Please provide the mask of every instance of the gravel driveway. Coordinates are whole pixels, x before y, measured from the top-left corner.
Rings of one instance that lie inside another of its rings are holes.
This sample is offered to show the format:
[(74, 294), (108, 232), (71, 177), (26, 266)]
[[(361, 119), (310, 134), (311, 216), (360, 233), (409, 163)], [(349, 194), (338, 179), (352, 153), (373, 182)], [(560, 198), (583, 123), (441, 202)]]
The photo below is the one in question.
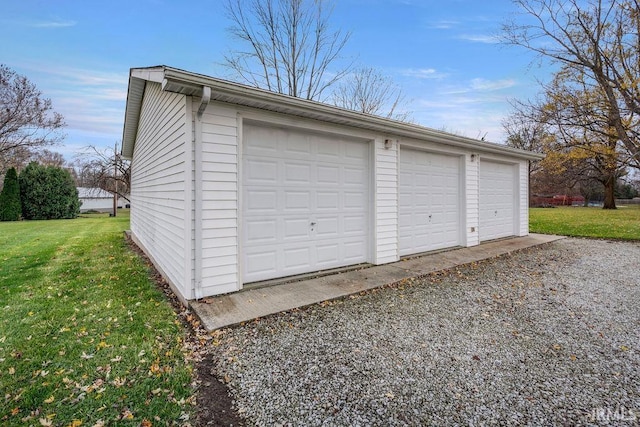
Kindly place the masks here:
[(251, 425), (634, 425), (640, 424), (640, 244), (579, 239), (565, 239), (558, 242), (370, 292), (355, 297), (274, 316), (223, 331), (212, 354), (217, 372), (228, 383), (237, 409)]

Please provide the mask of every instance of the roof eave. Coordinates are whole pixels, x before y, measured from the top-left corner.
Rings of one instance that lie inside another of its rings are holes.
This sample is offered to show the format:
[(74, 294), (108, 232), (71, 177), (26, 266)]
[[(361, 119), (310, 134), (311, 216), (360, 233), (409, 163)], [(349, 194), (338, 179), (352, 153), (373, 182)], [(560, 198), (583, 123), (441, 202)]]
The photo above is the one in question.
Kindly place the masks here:
[(197, 97), (201, 96), (204, 86), (211, 88), (211, 100), (215, 100), (338, 124), (370, 130), (387, 135), (430, 141), (480, 152), (506, 155), (527, 160), (538, 160), (544, 158), (543, 155), (502, 145), (455, 135), (416, 125), (348, 110), (317, 102), (284, 95), (165, 66), (147, 68), (131, 69), (123, 135), (123, 157), (131, 158), (136, 135), (145, 81), (161, 82), (163, 90)]

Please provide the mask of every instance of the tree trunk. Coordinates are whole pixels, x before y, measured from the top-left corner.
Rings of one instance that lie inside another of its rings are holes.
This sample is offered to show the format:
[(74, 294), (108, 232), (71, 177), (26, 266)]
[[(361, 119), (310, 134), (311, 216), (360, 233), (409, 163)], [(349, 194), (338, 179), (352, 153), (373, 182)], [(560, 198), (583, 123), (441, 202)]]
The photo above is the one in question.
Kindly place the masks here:
[(603, 209), (616, 209), (615, 198), (615, 186), (616, 180), (614, 175), (610, 175), (604, 183), (605, 190), (604, 193), (604, 202)]

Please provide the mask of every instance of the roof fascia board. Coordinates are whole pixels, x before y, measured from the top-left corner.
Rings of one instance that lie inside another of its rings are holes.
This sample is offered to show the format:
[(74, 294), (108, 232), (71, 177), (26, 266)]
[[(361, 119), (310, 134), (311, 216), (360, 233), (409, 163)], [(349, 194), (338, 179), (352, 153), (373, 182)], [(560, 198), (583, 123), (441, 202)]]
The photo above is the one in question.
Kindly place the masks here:
[(165, 66), (131, 69), (125, 116), (125, 124), (123, 136), (123, 156), (130, 159), (133, 153), (145, 81), (161, 83), (163, 90), (180, 93), (190, 96), (202, 96), (203, 87), (210, 87), (212, 92), (211, 99), (233, 99), (232, 103), (253, 107), (259, 104), (260, 108), (277, 112), (285, 112), (293, 115), (371, 130), (393, 137), (403, 137), (421, 140), (426, 140), (479, 152), (507, 155), (525, 160), (540, 160), (544, 155), (501, 145), (446, 133), (417, 125), (365, 114), (317, 102), (280, 94), (181, 70)]
[(294, 114), (304, 117), (312, 117), (331, 122), (339, 123), (381, 132), (385, 135), (407, 137), (422, 140), (426, 139), (443, 144), (488, 153), (508, 155), (529, 160), (538, 160), (544, 158), (544, 155), (484, 141), (459, 136), (408, 123), (401, 122), (344, 109), (310, 100), (292, 97), (260, 89), (221, 80), (168, 67), (165, 67), (165, 79), (163, 85), (168, 90), (175, 90), (179, 87), (183, 87), (185, 92), (192, 94), (198, 93), (205, 86), (211, 87), (213, 94), (224, 95), (238, 99), (239, 103), (251, 105), (251, 101), (294, 110)]

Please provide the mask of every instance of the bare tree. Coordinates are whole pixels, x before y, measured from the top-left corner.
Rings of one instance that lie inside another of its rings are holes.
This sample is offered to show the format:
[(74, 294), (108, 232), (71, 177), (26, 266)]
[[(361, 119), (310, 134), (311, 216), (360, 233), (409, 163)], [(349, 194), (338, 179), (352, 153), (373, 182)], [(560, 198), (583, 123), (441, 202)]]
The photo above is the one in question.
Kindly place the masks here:
[(75, 165), (77, 185), (81, 187), (98, 188), (117, 194), (118, 197), (130, 201), (130, 179), (131, 175), (130, 162), (126, 160), (113, 148), (100, 148), (93, 146), (87, 146), (84, 151), (76, 157)]
[(306, 99), (321, 100), (324, 91), (347, 73), (347, 69), (330, 69), (337, 61), (342, 50), (349, 38), (350, 34), (332, 30), (328, 23), (333, 9), (326, 0), (227, 0), (226, 9), (232, 24), (229, 30), (231, 35), (244, 43), (246, 49), (233, 51), (225, 56), (225, 64), (235, 75), (234, 77), (250, 85), (276, 92)]
[(67, 162), (63, 155), (58, 152), (54, 152), (46, 149), (38, 152), (33, 155), (32, 159), (40, 164), (47, 166), (54, 166), (58, 167), (63, 168), (67, 167)]
[(395, 84), (391, 78), (370, 67), (363, 67), (354, 71), (339, 82), (332, 96), (332, 101), (336, 106), (368, 114), (382, 116), (402, 121), (410, 121), (410, 113), (402, 108), (406, 103), (406, 99), (400, 87)]
[[(531, 104), (514, 100), (510, 102), (514, 111), (507, 118), (503, 120), (502, 125), (507, 135), (506, 145), (515, 148), (541, 153), (545, 153), (545, 148), (552, 137), (549, 133), (545, 124), (541, 119), (537, 109)], [(535, 185), (543, 175), (540, 172), (542, 168), (541, 160), (529, 161), (529, 196), (530, 204), (535, 192), (539, 187)]]
[(33, 154), (33, 150), (52, 145), (61, 141), (64, 136), (61, 131), (65, 124), (62, 116), (54, 111), (50, 99), (44, 98), (36, 86), (25, 77), (17, 73), (5, 65), (0, 64), (0, 174), (15, 163), (15, 158), (27, 158)]
[(637, 124), (640, 110), (640, 0), (514, 0), (527, 17), (522, 23), (512, 22), (504, 26), (503, 39), (505, 43), (524, 47), (560, 65), (563, 73), (577, 78), (577, 83), (593, 87), (592, 93), (601, 97), (607, 111), (607, 133), (616, 132), (611, 137), (621, 141), (633, 167), (640, 168), (640, 132)]

